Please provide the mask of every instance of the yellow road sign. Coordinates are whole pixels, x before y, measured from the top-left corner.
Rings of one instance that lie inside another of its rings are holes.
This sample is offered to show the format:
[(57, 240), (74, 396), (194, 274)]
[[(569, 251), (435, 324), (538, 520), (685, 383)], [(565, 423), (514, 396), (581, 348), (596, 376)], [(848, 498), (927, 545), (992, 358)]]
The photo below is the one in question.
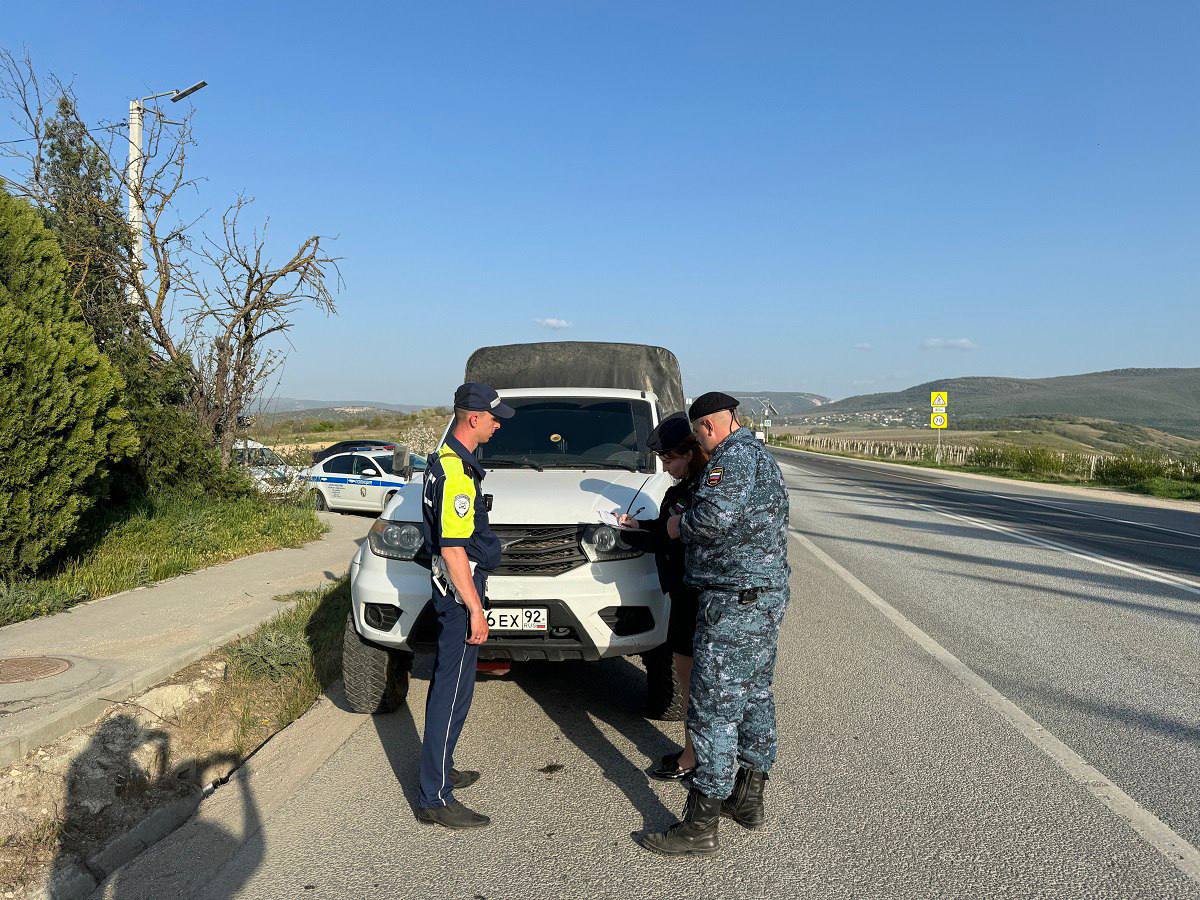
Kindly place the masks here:
[(945, 408), (948, 404), (948, 393), (944, 391), (938, 391), (934, 392), (931, 392), (930, 397), (931, 397), (930, 404), (932, 408)]
[(931, 414), (930, 427), (934, 429), (944, 429), (948, 427), (948, 415), (944, 412), (935, 412)]

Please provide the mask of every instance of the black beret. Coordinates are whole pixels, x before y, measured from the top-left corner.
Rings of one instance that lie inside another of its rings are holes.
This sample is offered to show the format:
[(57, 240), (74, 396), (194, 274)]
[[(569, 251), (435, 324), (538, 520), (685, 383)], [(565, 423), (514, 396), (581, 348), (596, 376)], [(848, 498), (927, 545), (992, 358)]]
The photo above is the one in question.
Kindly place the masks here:
[(684, 413), (680, 412), (672, 415), (661, 421), (650, 434), (647, 440), (647, 446), (652, 452), (659, 453), (671, 452), (692, 435), (692, 429), (689, 421)]
[(688, 412), (688, 417), (692, 422), (719, 411), (735, 409), (739, 405), (739, 401), (730, 395), (721, 392), (713, 391), (704, 394), (697, 398), (691, 405)]

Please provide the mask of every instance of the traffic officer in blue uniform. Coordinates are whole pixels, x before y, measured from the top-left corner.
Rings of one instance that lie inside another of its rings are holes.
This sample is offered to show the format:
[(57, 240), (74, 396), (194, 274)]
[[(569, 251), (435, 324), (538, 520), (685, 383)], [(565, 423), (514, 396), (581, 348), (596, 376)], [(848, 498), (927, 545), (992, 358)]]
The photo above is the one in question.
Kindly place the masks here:
[(500, 564), (501, 543), (489, 526), (487, 504), (480, 486), (486, 474), (474, 454), (514, 412), (489, 385), (468, 382), (457, 389), (454, 399), (454, 425), (443, 443), (429, 459), (424, 478), (423, 501), (424, 522), (431, 555), (432, 601), (438, 614), (436, 659), (427, 699), (420, 769), (420, 788), (416, 814), (419, 821), (454, 829), (481, 828), (491, 823), (489, 818), (468, 808), (455, 799), (453, 792), (477, 781), (480, 773), (453, 769), (453, 753), (473, 699), (479, 647), (489, 636), (485, 612), (487, 575)]
[(668, 535), (680, 537), (685, 546), (685, 580), (700, 590), (688, 722), (698, 761), (682, 819), (665, 832), (644, 834), (640, 842), (648, 849), (667, 855), (705, 854), (718, 851), (718, 820), (721, 814), (750, 829), (764, 825), (763, 796), (768, 773), (776, 757), (776, 725), (772, 683), (780, 624), (789, 599), (787, 549), (788, 497), (778, 464), (762, 443), (736, 421), (736, 398), (712, 391), (699, 397), (688, 410), (695, 436), (710, 458), (688, 510), (667, 520)]

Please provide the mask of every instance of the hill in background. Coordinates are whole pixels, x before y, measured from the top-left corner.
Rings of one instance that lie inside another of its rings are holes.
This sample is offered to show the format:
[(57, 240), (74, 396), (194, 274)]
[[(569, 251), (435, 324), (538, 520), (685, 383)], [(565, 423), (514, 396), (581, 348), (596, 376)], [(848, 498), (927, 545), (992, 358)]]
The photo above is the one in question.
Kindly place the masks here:
[(801, 415), (801, 421), (810, 424), (888, 423), (927, 420), (931, 390), (948, 390), (952, 425), (963, 420), (1040, 416), (1106, 420), (1143, 426), (1178, 435), (1200, 438), (1200, 368), (1164, 369), (1124, 369), (1079, 375), (1037, 379), (990, 377), (949, 378), (921, 384), (902, 391), (857, 396), (824, 405)]
[(750, 398), (768, 398), (781, 416), (800, 415), (822, 407), (830, 403), (830, 398), (807, 392), (749, 391), (730, 391), (731, 395), (741, 400), (740, 410), (757, 416), (761, 408), (759, 404)]
[(336, 409), (346, 411), (359, 412), (367, 410), (384, 410), (394, 412), (412, 412), (427, 408), (428, 405), (394, 404), (372, 401), (324, 401), (277, 397), (261, 399), (252, 409), (252, 413), (256, 415), (303, 412), (324, 409)]

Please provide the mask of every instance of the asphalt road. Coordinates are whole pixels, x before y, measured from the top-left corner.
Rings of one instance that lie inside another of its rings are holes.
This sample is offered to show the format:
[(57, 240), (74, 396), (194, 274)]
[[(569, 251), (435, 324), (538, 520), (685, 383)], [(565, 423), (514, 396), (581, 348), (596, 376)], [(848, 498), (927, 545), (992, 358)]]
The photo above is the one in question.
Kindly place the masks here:
[(1193, 844), (1200, 842), (1200, 627), (1200, 589), (1181, 580), (1197, 580), (1200, 518), (1189, 514), (950, 479), (808, 456), (784, 462), (793, 502), (792, 602), (781, 639), (776, 685), (782, 750), (768, 790), (769, 828), (757, 834), (723, 823), (721, 855), (701, 860), (663, 860), (636, 847), (630, 833), (670, 822), (683, 804), (683, 789), (646, 780), (642, 770), (678, 739), (680, 726), (642, 720), (640, 670), (631, 662), (518, 666), (510, 677), (482, 679), (459, 753), (460, 765), (483, 769), (484, 779), (460, 797), (495, 817), (495, 827), (466, 836), (418, 826), (411, 813), (426, 682), (415, 680), (406, 710), (364, 721), (336, 752), (268, 815), (231, 814), (226, 823), (202, 823), (216, 834), (209, 854), (179, 833), (156, 846), (106, 888), (108, 897), (153, 897), (166, 872), (199, 897), (575, 897), (1006, 896), (1127, 897), (1200, 896), (1200, 889), (1102, 798), (1111, 792), (1046, 752), (1046, 734), (1014, 725), (1011, 702), (1136, 802), (1140, 826), (1160, 824)]

